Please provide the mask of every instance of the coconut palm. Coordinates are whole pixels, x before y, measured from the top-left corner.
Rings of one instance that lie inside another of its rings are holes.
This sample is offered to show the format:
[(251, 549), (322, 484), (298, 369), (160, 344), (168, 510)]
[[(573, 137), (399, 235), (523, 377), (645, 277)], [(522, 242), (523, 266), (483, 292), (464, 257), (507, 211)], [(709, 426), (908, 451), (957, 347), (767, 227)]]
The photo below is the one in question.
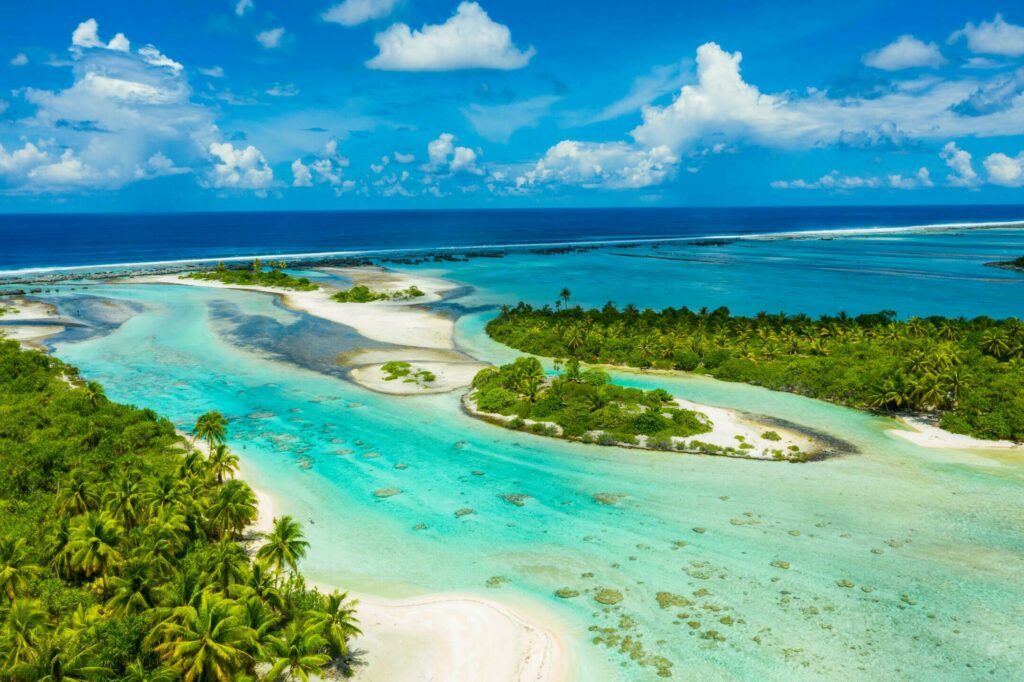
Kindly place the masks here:
[(116, 521), (124, 528), (130, 530), (138, 524), (143, 515), (144, 498), (141, 484), (139, 482), (140, 474), (136, 472), (130, 472), (120, 477), (115, 483), (106, 501), (107, 510)]
[(6, 613), (6, 619), (3, 625), (2, 632), (7, 647), (6, 664), (12, 667), (33, 663), (38, 659), (42, 633), (47, 622), (47, 614), (39, 600), (18, 599), (12, 603)]
[(73, 569), (88, 578), (96, 577), (105, 578), (110, 568), (121, 560), (121, 554), (118, 547), (122, 539), (122, 530), (108, 513), (91, 512), (78, 518), (72, 526), (68, 546), (71, 553), (70, 564)]
[(207, 469), (211, 475), (215, 476), (218, 484), (222, 484), (224, 480), (225, 476), (233, 476), (238, 469), (239, 464), (239, 460), (238, 456), (228, 450), (226, 445), (222, 443), (214, 447), (208, 458), (207, 465)]
[(279, 572), (283, 572), (286, 567), (297, 572), (297, 564), (305, 555), (309, 545), (305, 540), (300, 525), (290, 515), (273, 519), (273, 530), (265, 536), (266, 542), (257, 551), (256, 558), (266, 561)]
[(24, 663), (12, 668), (15, 679), (34, 680), (38, 682), (85, 682), (98, 679), (108, 679), (110, 669), (99, 665), (91, 665), (90, 657), (95, 647), (89, 647), (75, 651), (66, 643), (52, 637), (40, 645), (38, 654), (32, 663)]
[(229, 541), (223, 541), (212, 547), (206, 559), (206, 575), (208, 580), (219, 588), (222, 593), (226, 593), (231, 585), (243, 581), (248, 564), (248, 560), (244, 549), (237, 543)]
[(207, 511), (207, 515), (217, 532), (217, 537), (223, 537), (227, 534), (237, 535), (256, 520), (258, 513), (257, 499), (250, 487), (241, 481), (232, 480), (226, 483), (218, 489)]
[(133, 557), (126, 562), (117, 575), (109, 577), (108, 586), (111, 595), (105, 605), (111, 612), (120, 616), (141, 613), (153, 607), (155, 603), (155, 575), (153, 563), (145, 558)]
[(355, 615), (358, 601), (348, 599), (348, 593), (334, 592), (325, 599), (322, 606), (317, 611), (314, 617), (319, 620), (323, 635), (327, 641), (332, 656), (336, 658), (348, 655), (347, 639), (363, 634), (357, 626), (359, 620)]
[(80, 471), (74, 470), (58, 484), (57, 497), (58, 513), (64, 515), (78, 515), (96, 509), (99, 504), (99, 498), (93, 485), (84, 478)]
[(328, 643), (319, 631), (319, 625), (315, 622), (307, 623), (294, 620), (288, 624), (280, 635), (271, 637), (269, 652), (273, 666), (263, 679), (270, 681), (278, 679), (285, 673), (291, 679), (296, 679), (308, 682), (310, 675), (317, 673), (331, 661), (330, 657), (324, 652)]
[(40, 567), (33, 564), (28, 560), (27, 541), (23, 538), (5, 537), (0, 539), (0, 588), (11, 603), (29, 589), (29, 580), (40, 571)]
[(223, 414), (218, 411), (208, 411), (198, 418), (192, 432), (194, 439), (205, 440), (211, 451), (215, 445), (226, 442), (227, 432), (227, 421)]
[(161, 641), (154, 647), (156, 652), (167, 665), (181, 675), (185, 682), (229, 681), (237, 679), (251, 659), (252, 631), (240, 621), (236, 604), (224, 598), (212, 595), (204, 595), (198, 607), (186, 606), (177, 609), (174, 617), (161, 623), (154, 632)]
[(85, 383), (81, 390), (83, 391), (88, 404), (95, 409), (107, 401), (102, 385), (96, 382), (91, 381)]

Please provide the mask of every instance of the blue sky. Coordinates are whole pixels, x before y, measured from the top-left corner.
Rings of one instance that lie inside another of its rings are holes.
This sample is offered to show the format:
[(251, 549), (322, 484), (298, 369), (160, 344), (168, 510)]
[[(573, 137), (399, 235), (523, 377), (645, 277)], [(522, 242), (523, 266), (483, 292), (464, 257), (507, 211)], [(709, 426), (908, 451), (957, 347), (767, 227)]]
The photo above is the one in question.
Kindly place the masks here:
[(924, 12), (919, 3), (778, 1), (720, 3), (478, 0), (180, 0), (173, 2), (43, 0), (0, 9), (0, 211), (232, 210), (672, 205), (1024, 203), (1024, 10), (1016, 3), (934, 1)]

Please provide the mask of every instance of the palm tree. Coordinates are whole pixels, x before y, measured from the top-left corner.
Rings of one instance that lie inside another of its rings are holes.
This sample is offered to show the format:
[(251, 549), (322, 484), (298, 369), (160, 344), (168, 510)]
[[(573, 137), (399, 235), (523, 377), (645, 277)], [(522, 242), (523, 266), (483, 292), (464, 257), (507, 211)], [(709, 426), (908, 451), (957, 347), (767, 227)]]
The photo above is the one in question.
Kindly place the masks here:
[(72, 573), (71, 560), (71, 552), (69, 546), (71, 535), (71, 519), (67, 516), (57, 516), (55, 527), (48, 541), (51, 558), (49, 566), (55, 570), (58, 576), (67, 578)]
[(128, 665), (125, 674), (117, 682), (175, 682), (178, 676), (170, 669), (163, 667), (153, 670), (149, 670), (141, 662), (137, 661)]
[(131, 472), (121, 477), (114, 485), (107, 502), (107, 509), (114, 518), (125, 528), (129, 530), (135, 527), (142, 517), (142, 489), (139, 483), (139, 472)]
[(1003, 329), (988, 329), (982, 335), (980, 345), (983, 351), (999, 360), (1005, 359), (1010, 352), (1011, 346), (1009, 335)]
[(98, 576), (105, 578), (110, 568), (121, 560), (121, 554), (117, 548), (122, 538), (122, 531), (112, 517), (105, 513), (91, 512), (75, 520), (72, 528), (68, 546), (71, 553), (70, 561), (71, 567), (88, 578)]
[(330, 661), (330, 657), (323, 652), (327, 643), (323, 636), (319, 634), (317, 622), (307, 624), (294, 620), (289, 623), (281, 634), (270, 638), (270, 652), (273, 665), (264, 679), (270, 681), (278, 679), (286, 671), (291, 679), (297, 679), (308, 682), (310, 674), (316, 674)]
[(39, 638), (40, 634), (47, 622), (47, 614), (38, 600), (19, 599), (12, 603), (6, 614), (6, 620), (3, 625), (3, 634), (7, 644), (8, 651), (6, 659), (8, 665), (13, 666), (33, 663), (38, 659), (40, 642)]
[(87, 403), (95, 409), (107, 401), (102, 385), (96, 382), (91, 381), (85, 383), (82, 389), (86, 398)]
[(248, 561), (245, 551), (240, 544), (230, 541), (223, 541), (213, 546), (208, 556), (206, 565), (207, 569), (206, 573), (209, 580), (218, 586), (221, 592), (226, 593), (231, 585), (240, 582), (244, 579)]
[(23, 538), (3, 537), (0, 541), (0, 587), (11, 603), (29, 588), (29, 579), (40, 571), (40, 567), (30, 563), (28, 559), (27, 541)]
[(222, 484), (225, 476), (233, 476), (238, 469), (239, 461), (238, 456), (228, 450), (226, 445), (222, 443), (216, 446), (211, 452), (208, 458), (207, 465), (207, 469), (211, 474), (215, 476), (218, 484)]
[(560, 300), (563, 304), (567, 304), (571, 298), (572, 294), (569, 288), (562, 288), (559, 295)]
[(154, 556), (165, 562), (178, 555), (184, 550), (189, 538), (190, 529), (184, 516), (174, 508), (167, 508), (160, 511), (158, 515), (151, 519), (143, 530), (145, 546)]
[(266, 561), (280, 573), (287, 567), (296, 572), (298, 561), (304, 557), (309, 546), (305, 540), (300, 525), (288, 515), (273, 520), (273, 530), (265, 535), (266, 541), (257, 551), (257, 558)]
[(78, 515), (97, 508), (99, 504), (99, 498), (91, 484), (86, 481), (80, 471), (74, 470), (63, 480), (58, 485), (57, 496), (58, 514)]
[(211, 451), (215, 445), (226, 441), (227, 431), (227, 421), (223, 414), (218, 411), (208, 411), (198, 418), (192, 432), (194, 438), (205, 441), (209, 447)]
[(32, 663), (21, 664), (12, 668), (15, 679), (34, 680), (38, 682), (84, 682), (108, 677), (110, 672), (108, 668), (97, 665), (90, 665), (89, 657), (93, 654), (94, 647), (87, 647), (77, 651), (68, 651), (68, 644), (55, 638), (51, 638), (40, 645), (38, 655)]
[(264, 561), (256, 561), (251, 564), (248, 574), (243, 582), (231, 586), (229, 591), (232, 597), (243, 600), (247, 603), (252, 602), (260, 603), (278, 610), (283, 610), (285, 606), (277, 576), (271, 573), (270, 567)]
[(363, 634), (357, 626), (358, 620), (355, 615), (356, 600), (348, 600), (348, 593), (334, 592), (325, 599), (322, 609), (318, 609), (314, 617), (319, 620), (323, 635), (326, 639), (333, 657), (337, 658), (348, 655), (347, 639)]
[(117, 575), (110, 578), (108, 582), (112, 594), (105, 606), (115, 614), (122, 616), (144, 612), (152, 608), (155, 603), (155, 593), (154, 568), (152, 562), (144, 558), (134, 557), (129, 559)]
[(237, 606), (229, 600), (211, 595), (204, 595), (198, 607), (185, 606), (175, 610), (175, 615), (161, 623), (154, 632), (161, 640), (155, 647), (156, 653), (174, 670), (181, 674), (185, 682), (198, 682), (235, 680), (240, 672), (244, 670), (251, 657), (248, 651), (252, 643), (252, 631), (242, 624), (238, 616)]
[(227, 532), (235, 536), (255, 521), (258, 515), (257, 499), (249, 486), (242, 481), (232, 480), (220, 487), (207, 511), (207, 516), (216, 529), (218, 537), (223, 537)]

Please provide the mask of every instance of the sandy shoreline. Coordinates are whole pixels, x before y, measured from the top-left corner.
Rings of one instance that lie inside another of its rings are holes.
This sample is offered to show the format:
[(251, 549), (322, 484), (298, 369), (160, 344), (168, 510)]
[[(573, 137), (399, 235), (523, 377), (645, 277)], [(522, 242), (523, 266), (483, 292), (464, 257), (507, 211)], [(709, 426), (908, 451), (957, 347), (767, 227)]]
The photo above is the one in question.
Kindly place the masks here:
[(6, 311), (0, 317), (0, 336), (17, 341), (24, 347), (39, 350), (45, 350), (44, 341), (64, 331), (66, 327), (60, 323), (55, 306), (51, 304), (19, 298), (0, 300), (0, 307)]
[(922, 447), (959, 450), (966, 449), (991, 449), (1024, 451), (1024, 444), (1016, 443), (1006, 440), (995, 441), (981, 439), (966, 435), (952, 433), (918, 418), (903, 416), (897, 421), (910, 429), (890, 429), (888, 433)]
[[(566, 651), (556, 624), (497, 602), (470, 595), (451, 593), (430, 594), (406, 599), (389, 599), (365, 594), (349, 593), (358, 603), (356, 613), (363, 635), (352, 640), (349, 646), (359, 659), (352, 679), (361, 682), (478, 682), (483, 679), (499, 682), (562, 682), (569, 679)], [(261, 533), (271, 531), (277, 503), (267, 491), (254, 489), (259, 509), (258, 519), (249, 529)], [(317, 584), (322, 591), (342, 590), (340, 586)]]

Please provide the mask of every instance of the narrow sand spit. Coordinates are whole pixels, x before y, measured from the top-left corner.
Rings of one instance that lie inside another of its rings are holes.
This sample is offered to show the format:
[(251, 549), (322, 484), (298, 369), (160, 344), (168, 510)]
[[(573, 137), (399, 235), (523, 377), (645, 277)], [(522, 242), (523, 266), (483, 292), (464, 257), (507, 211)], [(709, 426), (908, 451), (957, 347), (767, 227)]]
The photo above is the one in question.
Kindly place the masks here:
[[(359, 662), (353, 679), (362, 682), (478, 682), (485, 679), (497, 682), (558, 682), (568, 678), (565, 651), (555, 626), (543, 624), (508, 606), (470, 595), (437, 594), (405, 599), (388, 599), (352, 592), (351, 597), (359, 601), (356, 612), (363, 635), (349, 643)], [(259, 505), (258, 519), (249, 530), (260, 532), (271, 531), (276, 507), (272, 495), (254, 489)], [(337, 588), (329, 585), (318, 585), (321, 591), (330, 592)]]
[(1024, 451), (1024, 444), (1016, 443), (1006, 440), (995, 441), (980, 439), (965, 435), (952, 433), (914, 417), (902, 417), (898, 420), (911, 430), (897, 429), (891, 429), (889, 433), (922, 447), (959, 450), (964, 449), (1007, 449)]
[(351, 327), (366, 338), (395, 345), (439, 349), (454, 349), (453, 333), (454, 321), (419, 305), (440, 300), (442, 292), (456, 286), (443, 280), (417, 275), (400, 274), (373, 268), (353, 268), (328, 270), (350, 278), (358, 284), (380, 280), (387, 282), (387, 286), (377, 283), (372, 284), (379, 289), (396, 290), (417, 286), (425, 295), (415, 299), (399, 301), (378, 301), (366, 303), (340, 303), (330, 299), (336, 288), (324, 286), (314, 291), (304, 292), (264, 286), (230, 285), (219, 282), (184, 278), (174, 275), (141, 276), (129, 280), (142, 283), (158, 283), (264, 292), (278, 296), (287, 307)]
[(381, 365), (370, 365), (354, 368), (350, 373), (351, 378), (357, 383), (371, 390), (394, 395), (418, 395), (449, 392), (469, 385), (477, 373), (488, 365), (483, 363), (473, 362), (454, 363), (450, 362), (410, 362), (410, 374), (421, 371), (427, 371), (434, 375), (435, 379), (427, 383), (418, 383), (414, 378), (406, 382), (407, 376), (389, 380)]
[(45, 303), (18, 298), (0, 301), (0, 307), (6, 311), (0, 318), (0, 336), (17, 341), (24, 347), (40, 350), (44, 349), (43, 343), (49, 338), (64, 331), (66, 327), (60, 324), (55, 306)]

